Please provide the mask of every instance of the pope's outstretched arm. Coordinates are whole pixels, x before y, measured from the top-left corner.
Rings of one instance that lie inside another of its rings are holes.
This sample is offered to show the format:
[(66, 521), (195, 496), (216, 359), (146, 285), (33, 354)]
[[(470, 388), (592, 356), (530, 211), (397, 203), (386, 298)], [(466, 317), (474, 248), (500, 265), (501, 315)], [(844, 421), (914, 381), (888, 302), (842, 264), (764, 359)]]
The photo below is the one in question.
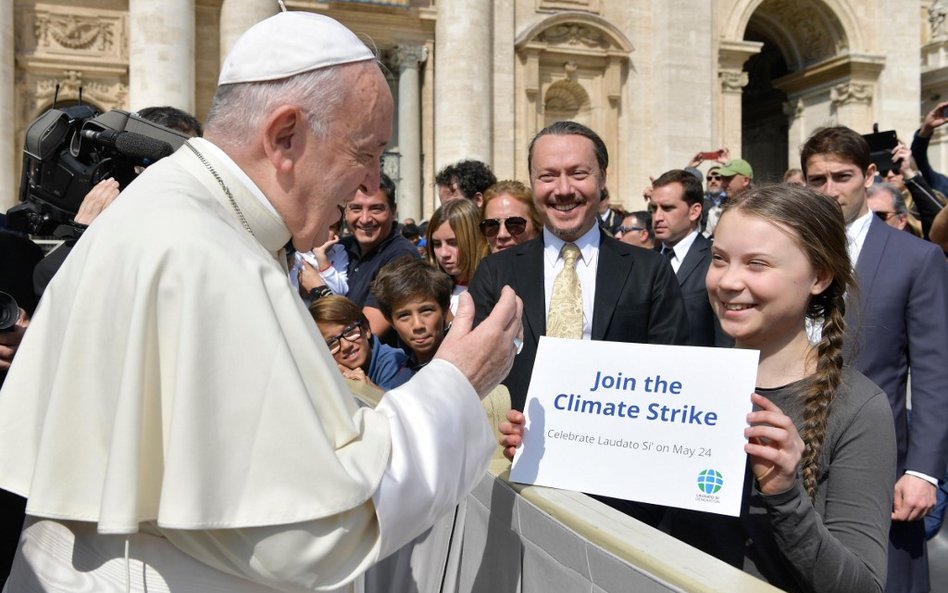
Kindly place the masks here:
[(376, 493), (364, 505), (333, 517), (291, 525), (277, 525), (253, 528), (192, 531), (162, 529), (163, 534), (184, 552), (220, 570), (285, 591), (335, 589), (363, 573), (370, 565), (412, 540), (463, 499), (484, 472), (495, 444), (478, 395), (490, 392), (509, 371), (515, 351), (513, 338), (521, 336), (521, 300), (507, 287), (490, 316), (472, 332), (473, 302), (463, 294), (457, 317), (435, 360), (406, 384), (386, 394), (377, 409), (389, 419), (392, 442), (391, 456)]

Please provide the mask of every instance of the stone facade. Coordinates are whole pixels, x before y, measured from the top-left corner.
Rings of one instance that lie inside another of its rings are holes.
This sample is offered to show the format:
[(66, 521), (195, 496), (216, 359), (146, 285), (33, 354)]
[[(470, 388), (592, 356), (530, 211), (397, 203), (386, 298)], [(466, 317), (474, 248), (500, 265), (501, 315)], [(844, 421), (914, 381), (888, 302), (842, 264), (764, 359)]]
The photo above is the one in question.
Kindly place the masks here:
[[(608, 183), (614, 201), (637, 209), (648, 177), (685, 164), (694, 153), (728, 146), (732, 155), (747, 158), (764, 179), (773, 179), (797, 164), (798, 145), (818, 126), (840, 123), (868, 133), (875, 122), (909, 141), (921, 115), (948, 95), (948, 0), (401, 0), (345, 1), (285, 0), (288, 9), (323, 12), (345, 23), (377, 47), (397, 102), (395, 129), (384, 167), (399, 183), (400, 215), (425, 218), (438, 206), (432, 179), (439, 168), (465, 157), (488, 161), (499, 177), (527, 180), (526, 149), (532, 135), (552, 120), (571, 118), (591, 126), (603, 136), (611, 156)], [(0, 143), (0, 181), (11, 190), (0, 199), (3, 210), (16, 202), (24, 127), (51, 105), (58, 84), (60, 105), (81, 99), (103, 110), (169, 104), (206, 116), (222, 56), (241, 31), (279, 9), (276, 0), (0, 0), (0, 29), (9, 49), (0, 63), (0, 111), (10, 123)], [(939, 129), (931, 147), (932, 162), (948, 170), (948, 140)]]

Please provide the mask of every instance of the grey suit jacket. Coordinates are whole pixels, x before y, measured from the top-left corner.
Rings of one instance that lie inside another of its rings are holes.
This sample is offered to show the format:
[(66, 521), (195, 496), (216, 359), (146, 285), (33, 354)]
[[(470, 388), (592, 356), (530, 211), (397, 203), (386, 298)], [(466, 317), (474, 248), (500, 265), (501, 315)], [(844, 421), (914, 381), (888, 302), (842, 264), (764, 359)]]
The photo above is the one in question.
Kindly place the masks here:
[[(624, 244), (602, 233), (600, 243), (591, 338), (595, 340), (666, 344), (685, 344), (688, 331), (684, 306), (679, 287), (669, 263), (654, 252)], [(524, 346), (507, 378), (502, 383), (509, 388), (513, 408), (522, 410), (534, 364), (539, 338), (546, 330), (543, 247), (542, 237), (489, 256), (481, 261), (469, 287), (476, 306), (475, 325), (486, 318), (498, 299), (503, 286), (510, 285), (523, 301)]]
[[(908, 468), (939, 479), (944, 474), (948, 453), (948, 266), (942, 253), (936, 246), (893, 228), (873, 217), (857, 262), (858, 298), (854, 303), (851, 294), (847, 319), (846, 360), (885, 391), (893, 411), (898, 442), (898, 465), (900, 474)], [(906, 412), (906, 387), (910, 367), (913, 415), (910, 427)]]

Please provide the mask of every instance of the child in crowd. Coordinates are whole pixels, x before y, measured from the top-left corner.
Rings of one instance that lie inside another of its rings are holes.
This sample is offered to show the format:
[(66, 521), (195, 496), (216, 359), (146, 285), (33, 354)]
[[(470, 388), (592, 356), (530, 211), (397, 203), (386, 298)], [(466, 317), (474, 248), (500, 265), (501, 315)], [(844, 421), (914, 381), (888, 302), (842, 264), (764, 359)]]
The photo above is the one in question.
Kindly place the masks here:
[(479, 227), (486, 238), (492, 254), (536, 238), (541, 233), (542, 225), (533, 198), (532, 191), (521, 182), (513, 180), (502, 180), (489, 187), (483, 196), (482, 217)]
[(373, 284), (372, 291), (386, 320), (390, 323), (409, 352), (409, 367), (414, 374), (427, 364), (433, 357), (441, 343), (448, 327), (449, 307), (453, 282), (446, 273), (420, 259), (405, 256), (392, 261), (380, 270)]
[(426, 239), (426, 249), (427, 259), (431, 264), (439, 267), (453, 279), (454, 286), (451, 296), (450, 309), (452, 314), (456, 313), (460, 294), (467, 291), (467, 286), (481, 260), (487, 253), (486, 242), (478, 227), (480, 220), (480, 210), (470, 199), (447, 201), (435, 211), (429, 222)]
[(295, 252), (289, 275), (292, 286), (296, 289), (303, 288), (300, 292), (307, 304), (314, 301), (309, 295), (313, 288), (324, 286), (334, 294), (344, 296), (348, 294), (348, 255), (344, 247), (339, 242), (339, 230), (342, 224), (344, 214), (341, 210), (339, 220), (330, 226), (328, 239), (322, 244), (314, 247), (312, 251), (303, 253)]
[[(888, 535), (896, 470), (896, 443), (892, 415), (885, 393), (861, 374), (843, 365), (842, 348), (846, 291), (855, 291), (842, 211), (832, 199), (798, 186), (778, 185), (748, 191), (727, 204), (716, 230), (711, 264), (706, 280), (710, 299), (724, 331), (736, 340), (736, 347), (760, 350), (756, 391), (745, 434), (749, 464), (743, 513), (736, 518), (679, 509), (663, 509), (660, 527), (683, 541), (791, 592), (824, 593), (882, 592), (886, 581)], [(519, 443), (524, 416), (512, 411), (501, 428), (508, 458)], [(820, 342), (811, 344), (806, 331), (806, 319), (822, 325)]]
[(408, 358), (402, 350), (382, 344), (370, 331), (368, 321), (360, 309), (345, 297), (332, 295), (320, 298), (313, 302), (309, 309), (341, 373), (348, 379), (370, 384), (384, 390), (392, 389), (406, 382), (413, 375), (407, 367)]

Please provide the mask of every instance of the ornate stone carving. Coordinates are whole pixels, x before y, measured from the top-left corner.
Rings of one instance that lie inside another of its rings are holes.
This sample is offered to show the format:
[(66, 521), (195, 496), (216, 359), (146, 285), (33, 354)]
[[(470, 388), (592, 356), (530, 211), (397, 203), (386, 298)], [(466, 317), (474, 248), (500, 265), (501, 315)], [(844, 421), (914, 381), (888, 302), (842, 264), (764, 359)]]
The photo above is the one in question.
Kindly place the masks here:
[(722, 91), (726, 93), (741, 93), (749, 81), (748, 73), (744, 71), (726, 70), (721, 70), (718, 74), (719, 80), (721, 84)]
[(838, 19), (821, 1), (807, 0), (769, 0), (761, 5), (759, 9), (761, 16), (785, 28), (785, 34), (794, 41), (794, 45), (799, 51), (800, 64), (790, 64), (792, 69), (824, 60), (848, 51), (848, 44), (842, 26)]
[(544, 98), (544, 111), (548, 113), (568, 114), (573, 115), (590, 103), (589, 96), (582, 86), (575, 82), (564, 80), (552, 84), (547, 91)]
[(64, 70), (62, 78), (46, 77), (36, 79), (31, 99), (37, 109), (50, 105), (56, 95), (56, 86), (59, 85), (58, 100), (78, 100), (81, 88), (83, 100), (94, 104), (104, 109), (121, 108), (126, 105), (128, 94), (128, 86), (117, 80), (99, 80), (83, 81), (83, 71), (75, 70)]
[(872, 99), (871, 87), (869, 85), (850, 82), (836, 85), (830, 90), (830, 99), (834, 107), (838, 107), (846, 104), (857, 103), (870, 104)]
[(928, 9), (928, 19), (930, 26), (930, 42), (943, 41), (948, 39), (948, 31), (946, 31), (946, 16), (948, 16), (948, 0), (935, 0)]
[(607, 49), (610, 45), (609, 40), (597, 29), (580, 24), (568, 23), (553, 26), (545, 30), (536, 38), (541, 41), (553, 45), (581, 46), (583, 47)]
[(578, 65), (574, 62), (571, 61), (564, 63), (564, 72), (567, 80), (575, 82), (577, 74), (578, 69)]
[(414, 67), (421, 63), (426, 61), (428, 56), (428, 50), (424, 45), (417, 46), (398, 46), (394, 48), (391, 55), (391, 59), (394, 66), (399, 67), (403, 66), (410, 67)]
[(100, 52), (110, 51), (114, 43), (114, 33), (109, 23), (94, 17), (85, 18), (68, 15), (47, 13), (37, 14), (34, 23), (36, 39), (41, 46), (56, 46), (71, 50), (83, 50), (94, 49)]

